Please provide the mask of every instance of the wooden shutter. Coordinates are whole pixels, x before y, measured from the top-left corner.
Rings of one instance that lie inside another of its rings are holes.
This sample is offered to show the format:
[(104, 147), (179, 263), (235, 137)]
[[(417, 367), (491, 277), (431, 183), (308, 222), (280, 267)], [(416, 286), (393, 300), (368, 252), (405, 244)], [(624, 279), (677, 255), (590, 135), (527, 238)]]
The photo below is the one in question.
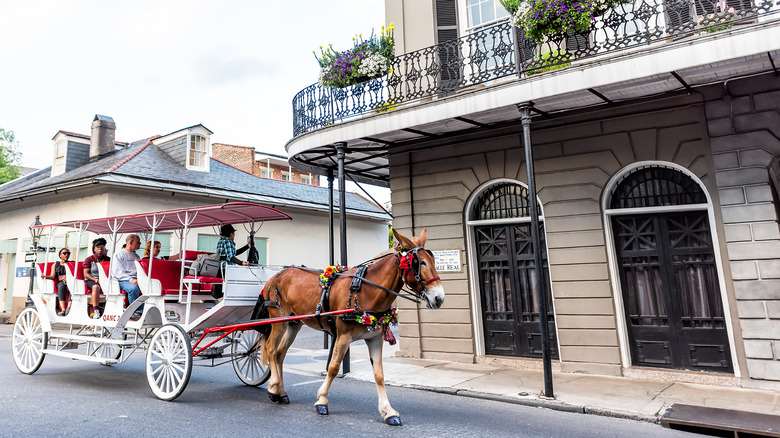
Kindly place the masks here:
[[(460, 81), (461, 75), (460, 60), (460, 50), (459, 45), (454, 42), (458, 37), (457, 14), (456, 0), (435, 0), (435, 13), (437, 53), (441, 69), (440, 86), (444, 89), (454, 89)], [(449, 41), (453, 42), (450, 44), (442, 44)]]

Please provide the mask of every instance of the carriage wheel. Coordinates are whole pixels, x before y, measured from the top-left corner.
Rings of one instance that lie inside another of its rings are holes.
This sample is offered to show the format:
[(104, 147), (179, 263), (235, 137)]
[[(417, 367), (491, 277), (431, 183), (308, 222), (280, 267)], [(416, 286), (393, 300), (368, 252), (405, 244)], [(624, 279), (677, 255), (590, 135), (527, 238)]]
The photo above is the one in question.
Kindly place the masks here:
[(193, 361), (189, 338), (183, 329), (179, 325), (170, 324), (162, 327), (154, 335), (147, 350), (146, 367), (147, 381), (154, 395), (160, 399), (170, 401), (178, 397), (183, 391), (188, 383), (192, 371)]
[[(115, 360), (120, 358), (122, 352), (121, 347), (114, 344), (102, 343), (96, 343), (96, 344), (92, 353), (93, 356), (102, 359), (113, 359)], [(108, 363), (103, 365), (109, 365)]]
[(42, 363), (45, 355), (42, 351), (48, 344), (48, 333), (44, 332), (42, 326), (38, 312), (32, 307), (23, 310), (17, 318), (13, 331), (12, 340), (12, 351), (14, 361), (17, 367), (22, 373), (29, 374), (33, 374), (38, 370)]
[(232, 365), (237, 376), (244, 384), (251, 386), (259, 386), (266, 382), (270, 376), (270, 367), (261, 365), (261, 351), (262, 345), (259, 333), (255, 330), (247, 330), (240, 333), (233, 341), (231, 348), (231, 353), (233, 357)]

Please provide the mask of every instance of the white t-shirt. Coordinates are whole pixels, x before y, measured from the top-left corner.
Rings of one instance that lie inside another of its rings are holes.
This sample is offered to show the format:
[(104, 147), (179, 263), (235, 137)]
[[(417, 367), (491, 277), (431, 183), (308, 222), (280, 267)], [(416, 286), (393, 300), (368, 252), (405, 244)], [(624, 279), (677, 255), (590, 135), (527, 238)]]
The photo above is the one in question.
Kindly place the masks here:
[(111, 266), (111, 276), (119, 281), (127, 281), (137, 278), (136, 266), (133, 263), (141, 258), (135, 253), (122, 248), (117, 251), (114, 255)]

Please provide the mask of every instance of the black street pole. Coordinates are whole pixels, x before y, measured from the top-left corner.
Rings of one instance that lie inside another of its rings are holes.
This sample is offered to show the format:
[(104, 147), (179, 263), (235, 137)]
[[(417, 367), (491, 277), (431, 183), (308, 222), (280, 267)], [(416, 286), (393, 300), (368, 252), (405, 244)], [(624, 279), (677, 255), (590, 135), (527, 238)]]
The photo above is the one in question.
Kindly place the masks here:
[[(330, 266), (334, 265), (335, 261), (334, 232), (333, 228), (334, 220), (334, 208), (333, 185), (333, 169), (329, 167), (327, 174), (328, 181), (329, 199), (329, 264)], [(324, 331), (323, 346), (324, 349), (328, 349), (329, 334)], [(330, 356), (326, 365), (326, 370), (330, 360)]]
[[(339, 208), (340, 230), (340, 263), (343, 267), (348, 265), (347, 254), (346, 205), (346, 196), (345, 179), (344, 164), (347, 144), (344, 142), (336, 142), (335, 146), (337, 154), (339, 189)], [(342, 369), (344, 375), (350, 372), (350, 354), (349, 349), (346, 350), (342, 364)]]
[(530, 110), (533, 104), (525, 103), (517, 106), (520, 112), (523, 130), (523, 143), (525, 151), (529, 194), (529, 202), (531, 221), (531, 235), (534, 252), (534, 271), (537, 288), (537, 296), (539, 307), (542, 343), (542, 353), (544, 377), (544, 395), (549, 398), (554, 398), (553, 388), (550, 346), (546, 289), (543, 276), (544, 267), (542, 259), (542, 249), (540, 235), (539, 218), (532, 147), (530, 126), (531, 122)]

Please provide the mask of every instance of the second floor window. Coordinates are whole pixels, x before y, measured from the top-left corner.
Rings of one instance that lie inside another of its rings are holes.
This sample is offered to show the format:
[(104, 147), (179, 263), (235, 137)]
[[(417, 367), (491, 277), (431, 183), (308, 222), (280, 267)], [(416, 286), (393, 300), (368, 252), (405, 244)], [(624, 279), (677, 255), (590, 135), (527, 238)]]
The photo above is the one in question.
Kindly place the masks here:
[(311, 185), (312, 181), (312, 179), (311, 175), (301, 175), (301, 183)]
[(509, 17), (509, 13), (505, 9), (498, 0), (467, 0), (468, 16), (468, 27), (472, 29), (484, 26), (484, 25), (491, 24), (503, 18)]
[(191, 167), (202, 168), (206, 168), (207, 152), (207, 142), (205, 137), (198, 135), (193, 135), (190, 137), (189, 156), (189, 164)]
[(265, 178), (271, 178), (272, 176), (271, 172), (269, 172), (269, 169), (265, 168), (264, 168), (260, 170), (260, 177)]
[(285, 181), (289, 181), (291, 180), (291, 176), (289, 172), (285, 171), (282, 171), (281, 174), (281, 180)]

